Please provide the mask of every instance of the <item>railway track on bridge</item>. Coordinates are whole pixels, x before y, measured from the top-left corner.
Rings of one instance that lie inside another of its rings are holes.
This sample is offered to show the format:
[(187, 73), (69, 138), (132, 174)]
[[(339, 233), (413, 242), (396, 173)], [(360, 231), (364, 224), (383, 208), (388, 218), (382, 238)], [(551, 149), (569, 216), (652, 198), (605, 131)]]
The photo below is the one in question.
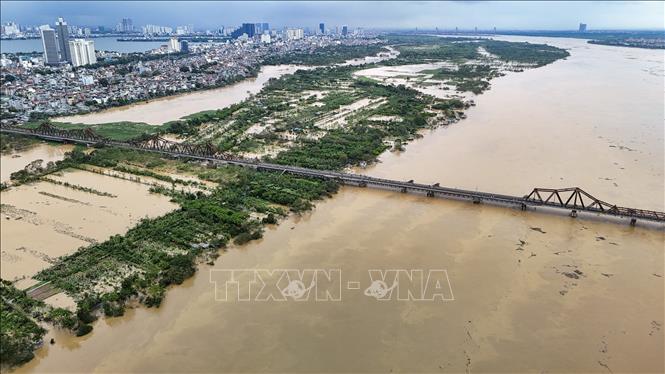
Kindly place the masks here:
[(76, 143), (89, 146), (100, 145), (136, 150), (155, 152), (171, 156), (254, 168), (258, 170), (286, 173), (298, 176), (334, 180), (341, 184), (347, 185), (395, 190), (405, 193), (415, 193), (427, 196), (471, 201), (475, 203), (489, 203), (520, 208), (524, 210), (541, 207), (567, 211), (574, 217), (583, 212), (597, 215), (627, 218), (633, 226), (638, 219), (665, 224), (665, 213), (655, 211), (617, 206), (603, 201), (577, 187), (560, 189), (536, 188), (523, 197), (443, 187), (437, 183), (432, 185), (378, 178), (362, 175), (332, 171), (310, 169), (287, 165), (267, 163), (256, 160), (238, 158), (228, 153), (219, 152), (212, 144), (193, 144), (173, 142), (157, 136), (152, 136), (139, 140), (123, 142), (107, 139), (98, 135), (90, 129), (76, 130), (63, 130), (47, 124), (32, 129), (11, 125), (0, 125), (0, 132), (37, 137), (45, 140)]

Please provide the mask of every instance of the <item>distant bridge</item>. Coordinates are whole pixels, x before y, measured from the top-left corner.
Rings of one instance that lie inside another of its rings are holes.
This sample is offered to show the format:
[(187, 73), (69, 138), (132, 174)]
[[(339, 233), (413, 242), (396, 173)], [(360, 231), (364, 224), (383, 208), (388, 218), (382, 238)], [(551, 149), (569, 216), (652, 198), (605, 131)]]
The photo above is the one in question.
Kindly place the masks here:
[(476, 204), (484, 202), (519, 207), (524, 211), (529, 207), (545, 207), (568, 211), (573, 218), (581, 211), (600, 215), (629, 218), (632, 225), (636, 223), (637, 219), (665, 223), (665, 213), (655, 211), (622, 207), (599, 200), (578, 187), (559, 189), (536, 188), (527, 195), (521, 197), (499, 194), (443, 187), (437, 183), (432, 185), (416, 183), (412, 181), (398, 181), (361, 175), (275, 164), (240, 158), (228, 153), (220, 152), (217, 147), (209, 143), (199, 144), (180, 143), (167, 140), (155, 135), (145, 137), (141, 139), (123, 142), (108, 139), (100, 136), (91, 129), (62, 130), (45, 123), (33, 129), (12, 125), (0, 125), (0, 132), (32, 136), (51, 141), (76, 143), (87, 145), (100, 145), (161, 153), (167, 155), (249, 167), (259, 170), (272, 171), (307, 177), (319, 178), (337, 181), (339, 184), (395, 190), (405, 193), (415, 193), (428, 196), (471, 201)]

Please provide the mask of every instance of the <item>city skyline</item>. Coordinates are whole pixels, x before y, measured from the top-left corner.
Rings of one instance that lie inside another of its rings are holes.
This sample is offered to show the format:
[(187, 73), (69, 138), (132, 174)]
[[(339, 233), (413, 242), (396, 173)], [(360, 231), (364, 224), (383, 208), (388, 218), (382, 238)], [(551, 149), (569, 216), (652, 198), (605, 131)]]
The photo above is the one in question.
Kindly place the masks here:
[(661, 29), (665, 27), (662, 17), (665, 7), (662, 2), (524, 2), (459, 2), (343, 2), (229, 2), (139, 2), (125, 3), (119, 8), (117, 2), (32, 2), (2, 1), (2, 22), (14, 21), (20, 24), (52, 24), (56, 17), (65, 17), (70, 24), (93, 26), (98, 25), (112, 27), (125, 18), (132, 18), (134, 25), (157, 24), (170, 25), (193, 24), (198, 28), (215, 28), (221, 26), (239, 25), (244, 22), (268, 22), (276, 27), (301, 26), (316, 28), (320, 22), (330, 25), (387, 29), (433, 28), (487, 29), (575, 30), (581, 22), (588, 24), (590, 29)]

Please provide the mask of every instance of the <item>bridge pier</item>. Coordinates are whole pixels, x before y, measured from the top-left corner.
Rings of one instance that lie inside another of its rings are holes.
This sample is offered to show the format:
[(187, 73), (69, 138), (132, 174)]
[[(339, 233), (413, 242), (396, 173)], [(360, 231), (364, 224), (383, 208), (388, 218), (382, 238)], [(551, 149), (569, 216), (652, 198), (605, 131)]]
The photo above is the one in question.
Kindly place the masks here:
[(631, 218), (630, 222), (630, 226), (634, 226), (632, 227), (636, 226), (636, 222), (637, 222), (636, 218)]
[(402, 192), (400, 193), (407, 193), (407, 189), (406, 187), (402, 187), (400, 191)]
[(527, 205), (525, 203), (521, 203), (520, 207), (522, 211), (526, 211), (527, 209)]
[(430, 191), (427, 192), (427, 197), (434, 197), (434, 192)]
[(477, 197), (474, 197), (472, 201), (473, 201), (473, 204), (479, 204), (481, 203), (481, 199)]
[(367, 187), (367, 182), (363, 181), (361, 182), (360, 182), (358, 186), (361, 187)]
[(577, 216), (577, 210), (572, 210), (570, 214), (570, 215), (572, 218), (576, 218)]

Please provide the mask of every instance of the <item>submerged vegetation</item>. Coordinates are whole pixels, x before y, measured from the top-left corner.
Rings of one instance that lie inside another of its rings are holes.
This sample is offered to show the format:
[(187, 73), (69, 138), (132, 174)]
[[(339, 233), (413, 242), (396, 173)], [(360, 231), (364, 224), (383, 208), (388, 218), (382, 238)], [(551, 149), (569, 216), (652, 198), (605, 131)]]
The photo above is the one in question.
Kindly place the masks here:
[[(136, 300), (148, 306), (160, 305), (166, 286), (181, 283), (195, 272), (197, 260), (208, 261), (216, 257), (218, 249), (235, 238), (237, 242), (261, 238), (263, 221), (252, 218), (255, 213), (261, 216), (284, 216), (287, 209), (298, 213), (310, 209), (312, 201), (327, 196), (337, 190), (334, 183), (269, 173), (263, 173), (236, 167), (209, 169), (194, 163), (184, 165), (189, 172), (197, 172), (201, 178), (219, 184), (210, 194), (180, 192), (166, 189), (154, 191), (169, 195), (181, 208), (161, 217), (143, 220), (124, 235), (117, 235), (104, 242), (80, 249), (74, 254), (61, 258), (55, 265), (40, 272), (36, 278), (65, 291), (81, 305), (100, 305), (106, 315), (120, 315), (128, 300)], [(87, 156), (77, 149), (68, 156), (67, 161), (84, 165), (107, 166), (133, 160), (142, 160), (145, 168), (156, 156), (140, 152), (124, 151), (102, 148)]]
[(570, 54), (566, 50), (544, 44), (536, 44), (524, 42), (510, 42), (487, 39), (482, 41), (481, 45), (490, 53), (496, 56), (503, 61), (521, 63), (536, 67), (544, 66), (557, 60), (568, 57)]
[(524, 42), (512, 42), (481, 38), (460, 38), (417, 35), (388, 35), (383, 37), (386, 43), (393, 44), (400, 53), (397, 58), (386, 61), (385, 64), (393, 65), (416, 64), (437, 61), (449, 61), (458, 63), (470, 60), (479, 60), (484, 57), (479, 47), (496, 56), (499, 60), (509, 63), (520, 63), (538, 67), (569, 56), (566, 50), (544, 44), (536, 44)]
[(71, 311), (61, 308), (54, 308), (41, 301), (35, 300), (27, 296), (26, 292), (18, 290), (9, 282), (5, 280), (0, 280), (0, 342), (0, 365), (9, 367), (21, 364), (28, 361), (34, 357), (33, 350), (41, 344), (46, 330), (40, 325), (44, 322), (48, 322), (56, 326), (76, 331), (89, 322), (83, 321)]
[(23, 136), (11, 134), (4, 133), (0, 133), (0, 153), (3, 154), (19, 151), (29, 148), (35, 144), (39, 143), (39, 140), (34, 138)]

